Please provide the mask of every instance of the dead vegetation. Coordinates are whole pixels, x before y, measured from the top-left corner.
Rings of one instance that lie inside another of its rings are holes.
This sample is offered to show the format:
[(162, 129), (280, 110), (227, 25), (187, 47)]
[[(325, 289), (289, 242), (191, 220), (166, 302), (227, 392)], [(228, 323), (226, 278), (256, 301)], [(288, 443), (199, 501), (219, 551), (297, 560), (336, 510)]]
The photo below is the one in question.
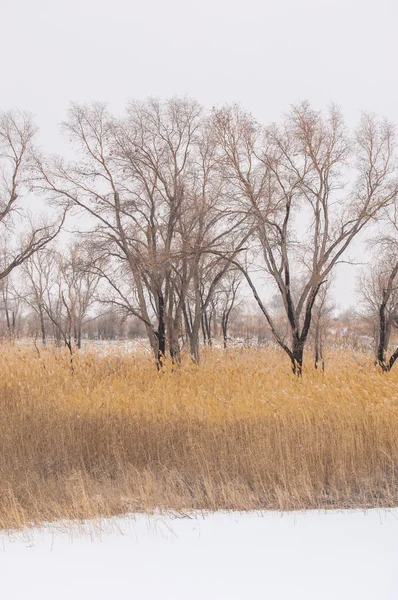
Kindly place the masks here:
[(359, 354), (355, 357), (343, 351), (328, 356), (328, 368), (325, 373), (308, 368), (301, 379), (293, 377), (281, 350), (207, 350), (199, 367), (186, 359), (177, 370), (168, 363), (157, 373), (152, 360), (114, 352), (104, 357), (93, 354), (75, 355), (71, 369), (69, 355), (53, 348), (39, 353), (30, 348), (3, 346), (0, 353), (0, 528), (20, 528), (30, 524), (66, 518), (79, 519), (118, 514), (129, 511), (216, 509), (269, 509), (286, 510), (314, 508), (396, 506), (398, 502), (397, 470), (398, 460), (398, 371), (384, 375), (373, 365), (371, 356)]

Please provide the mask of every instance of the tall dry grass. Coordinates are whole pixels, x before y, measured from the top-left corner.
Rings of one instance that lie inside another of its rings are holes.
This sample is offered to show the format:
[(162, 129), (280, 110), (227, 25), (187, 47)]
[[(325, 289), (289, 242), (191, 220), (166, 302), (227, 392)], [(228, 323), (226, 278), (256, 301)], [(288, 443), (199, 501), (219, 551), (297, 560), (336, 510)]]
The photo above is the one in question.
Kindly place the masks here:
[(56, 350), (44, 350), (39, 356), (32, 348), (0, 347), (0, 528), (9, 528), (61, 518), (87, 518), (133, 511), (211, 509), (299, 509), (321, 507), (354, 507), (398, 505), (398, 369), (384, 376), (373, 367), (371, 358), (340, 352), (330, 357), (325, 374), (308, 369), (300, 380), (294, 378), (282, 355), (275, 350), (207, 351), (199, 368), (187, 362), (174, 372), (169, 364), (159, 374), (149, 359), (112, 353), (105, 357), (87, 353), (75, 357), (72, 371), (68, 355)]

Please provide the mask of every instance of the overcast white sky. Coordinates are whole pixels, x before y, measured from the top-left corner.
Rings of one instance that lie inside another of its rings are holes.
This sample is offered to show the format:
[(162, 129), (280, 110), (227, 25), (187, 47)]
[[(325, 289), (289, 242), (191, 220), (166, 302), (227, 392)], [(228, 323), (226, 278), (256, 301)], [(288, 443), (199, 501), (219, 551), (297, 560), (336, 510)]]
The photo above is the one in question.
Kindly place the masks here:
[[(57, 124), (64, 118), (69, 102), (99, 100), (108, 102), (113, 110), (120, 111), (130, 98), (152, 95), (163, 97), (189, 94), (208, 106), (237, 100), (265, 123), (275, 120), (291, 104), (308, 98), (316, 108), (323, 108), (334, 102), (341, 106), (349, 123), (354, 125), (361, 110), (372, 111), (398, 122), (398, 85), (397, 68), (398, 46), (398, 0), (266, 0), (141, 0), (0, 0), (1, 35), (0, 40), (1, 71), (0, 88), (0, 110), (16, 107), (32, 111), (41, 130), (41, 141), (46, 150), (56, 151), (62, 148)], [(339, 301), (344, 307), (352, 302), (354, 271), (345, 266), (340, 271), (336, 288)]]

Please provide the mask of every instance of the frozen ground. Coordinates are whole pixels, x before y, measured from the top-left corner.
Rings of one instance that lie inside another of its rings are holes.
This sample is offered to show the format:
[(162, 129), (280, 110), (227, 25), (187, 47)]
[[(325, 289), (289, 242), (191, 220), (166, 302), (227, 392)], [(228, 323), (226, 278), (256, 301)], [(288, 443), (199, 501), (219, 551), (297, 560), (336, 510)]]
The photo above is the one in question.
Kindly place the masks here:
[(151, 599), (196, 600), (251, 599), (286, 600), (396, 600), (398, 596), (398, 511), (372, 511), (365, 513), (358, 511), (296, 514), (227, 514), (221, 513), (191, 518), (153, 517), (138, 516), (133, 519), (117, 518), (103, 525), (103, 531), (95, 530), (93, 535), (81, 535), (43, 530), (30, 531), (29, 536), (1, 537), (0, 556), (1, 597), (7, 600), (84, 600), (142, 600)]

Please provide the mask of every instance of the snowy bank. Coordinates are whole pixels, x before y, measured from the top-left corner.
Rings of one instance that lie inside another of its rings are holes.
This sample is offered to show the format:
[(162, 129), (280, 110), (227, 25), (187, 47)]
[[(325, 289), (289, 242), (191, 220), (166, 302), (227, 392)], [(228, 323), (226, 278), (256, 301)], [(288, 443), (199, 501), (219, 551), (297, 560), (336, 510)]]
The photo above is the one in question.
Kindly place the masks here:
[(361, 511), (253, 514), (219, 513), (184, 518), (136, 515), (132, 518), (115, 518), (99, 527), (90, 526), (94, 534), (77, 535), (66, 531), (34, 530), (11, 537), (2, 534), (0, 548), (0, 569), (2, 584), (2, 597), (8, 600), (36, 599), (113, 600), (137, 599), (210, 600), (232, 599), (309, 600), (395, 600), (398, 596), (398, 510), (372, 510), (365, 513)]

